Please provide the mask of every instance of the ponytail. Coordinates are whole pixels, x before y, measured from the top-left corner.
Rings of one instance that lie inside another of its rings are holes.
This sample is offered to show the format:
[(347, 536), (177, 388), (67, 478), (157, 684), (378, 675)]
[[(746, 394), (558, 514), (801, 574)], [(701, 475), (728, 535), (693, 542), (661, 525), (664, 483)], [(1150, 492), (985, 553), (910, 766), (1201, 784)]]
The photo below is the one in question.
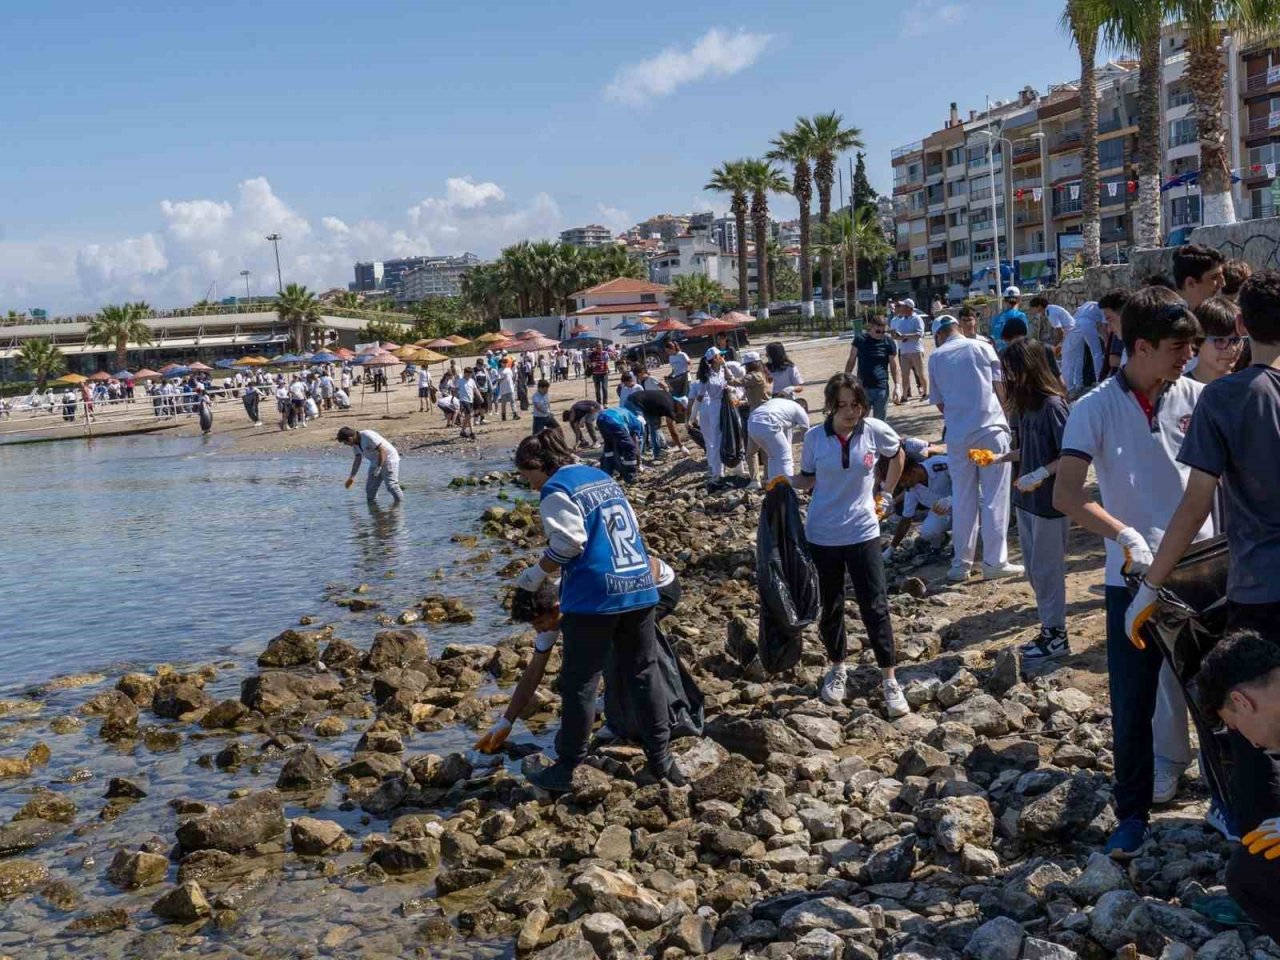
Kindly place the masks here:
[(517, 447), (515, 455), (516, 464), (519, 468), (540, 470), (550, 476), (560, 467), (572, 464), (577, 459), (567, 445), (564, 435), (558, 424), (552, 421), (550, 425), (533, 435), (524, 438)]

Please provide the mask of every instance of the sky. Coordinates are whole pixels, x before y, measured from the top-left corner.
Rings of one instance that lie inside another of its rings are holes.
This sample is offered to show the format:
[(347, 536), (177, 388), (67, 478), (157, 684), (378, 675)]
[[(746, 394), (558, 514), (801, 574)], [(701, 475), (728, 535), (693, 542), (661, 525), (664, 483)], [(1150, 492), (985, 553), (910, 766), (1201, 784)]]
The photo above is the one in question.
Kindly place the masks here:
[[(487, 258), (518, 239), (554, 238), (565, 227), (596, 221), (618, 231), (656, 213), (726, 208), (725, 198), (701, 189), (716, 163), (766, 152), (770, 139), (800, 116), (835, 110), (862, 132), (872, 186), (890, 189), (890, 150), (941, 127), (953, 98), (964, 112), (1030, 84), (1040, 90), (1078, 75), (1076, 52), (1058, 25), (1059, 4), (1008, 0), (881, 0), (634, 4), (508, 2), (229, 0), (216, 4), (48, 2), (0, 7), (0, 30), (11, 39), (0, 62), (0, 311), (42, 308), (54, 313), (92, 312), (105, 303), (143, 299), (160, 308), (244, 293), (243, 269), (255, 294), (272, 293), (277, 279), (268, 233), (279, 233), (282, 277), (321, 290), (349, 283), (354, 260), (470, 251)], [(795, 216), (795, 201), (777, 196), (771, 207), (779, 218)]]

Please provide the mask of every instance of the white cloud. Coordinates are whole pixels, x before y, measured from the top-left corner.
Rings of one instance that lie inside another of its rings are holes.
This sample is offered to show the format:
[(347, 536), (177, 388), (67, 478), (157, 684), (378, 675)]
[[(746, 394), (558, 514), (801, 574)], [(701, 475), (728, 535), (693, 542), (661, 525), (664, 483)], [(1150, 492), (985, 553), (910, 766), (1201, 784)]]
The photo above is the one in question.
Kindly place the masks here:
[(136, 236), (116, 239), (88, 238), (82, 243), (0, 242), (0, 310), (42, 307), (56, 313), (91, 312), (106, 303), (143, 298), (157, 307), (187, 305), (209, 294), (215, 283), (220, 297), (244, 290), (240, 270), (251, 269), (251, 287), (263, 292), (275, 289), (275, 260), (267, 234), (280, 233), (280, 261), (285, 282), (299, 282), (318, 290), (347, 285), (355, 260), (469, 251), (488, 257), (518, 239), (554, 238), (565, 223), (552, 197), (540, 192), (523, 203), (511, 202), (499, 184), (465, 176), (446, 179), (441, 195), (426, 197), (408, 209), (400, 224), (368, 219), (349, 222), (332, 215), (305, 215), (279, 196), (264, 176), (239, 182), (234, 197), (159, 201), (157, 223)]
[(596, 203), (596, 216), (600, 224), (607, 227), (615, 233), (624, 232), (636, 222), (625, 210), (602, 203)]
[(904, 11), (901, 17), (899, 35), (901, 39), (913, 39), (942, 31), (960, 24), (965, 14), (965, 8), (962, 4), (945, 0), (917, 0)]
[(632, 105), (641, 105), (652, 99), (671, 94), (680, 87), (705, 78), (731, 76), (749, 67), (757, 61), (772, 39), (771, 35), (751, 32), (741, 29), (734, 33), (728, 33), (718, 28), (711, 28), (688, 49), (671, 46), (654, 56), (620, 68), (604, 91), (606, 98)]

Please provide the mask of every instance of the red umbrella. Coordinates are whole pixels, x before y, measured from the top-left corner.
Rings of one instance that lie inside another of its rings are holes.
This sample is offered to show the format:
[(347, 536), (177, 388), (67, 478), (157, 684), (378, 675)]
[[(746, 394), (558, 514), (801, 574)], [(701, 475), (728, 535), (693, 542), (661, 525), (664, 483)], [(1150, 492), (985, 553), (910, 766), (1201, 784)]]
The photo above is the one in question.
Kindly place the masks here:
[(161, 374), (148, 368), (144, 368), (134, 373), (134, 378), (140, 380), (159, 378)]
[(207, 372), (212, 370), (213, 368), (196, 361), (195, 363), (188, 365), (188, 371)]
[(527, 329), (515, 335), (515, 339), (524, 340), (542, 337), (542, 335), (539, 331), (532, 329)]
[(756, 318), (750, 314), (740, 311), (733, 311), (720, 318), (721, 320), (728, 321), (735, 323), (746, 323), (753, 322)]
[(721, 319), (711, 320), (698, 325), (688, 330), (689, 335), (695, 337), (708, 336), (727, 331), (738, 329), (739, 324), (729, 320), (722, 318)]
[(105, 371), (98, 371), (87, 378), (88, 380), (95, 381), (106, 381), (114, 379), (111, 374)]
[(446, 338), (439, 338), (421, 345), (429, 349), (438, 350), (453, 350), (457, 345), (453, 341)]
[(690, 329), (688, 325), (674, 319), (668, 318), (662, 320), (650, 327), (650, 332), (686, 331)]

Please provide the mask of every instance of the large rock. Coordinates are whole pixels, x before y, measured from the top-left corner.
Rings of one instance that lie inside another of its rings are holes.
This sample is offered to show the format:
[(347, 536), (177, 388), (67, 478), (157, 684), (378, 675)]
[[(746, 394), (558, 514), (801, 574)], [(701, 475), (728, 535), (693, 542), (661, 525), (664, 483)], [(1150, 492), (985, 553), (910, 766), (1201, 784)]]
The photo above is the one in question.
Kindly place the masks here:
[(139, 712), (135, 703), (125, 693), (115, 690), (98, 697), (99, 703), (98, 711), (102, 716), (102, 723), (98, 735), (104, 740), (111, 742), (136, 739), (137, 735)]
[(40, 863), (22, 859), (0, 860), (0, 900), (10, 899), (38, 888), (49, 882), (50, 877), (47, 868)]
[(64, 832), (64, 828), (59, 824), (39, 819), (30, 819), (0, 825), (0, 857), (5, 857), (31, 849), (56, 838)]
[(332, 772), (333, 778), (341, 782), (357, 779), (370, 779), (383, 780), (402, 773), (404, 769), (404, 763), (398, 756), (379, 753), (356, 754), (350, 762), (339, 767)]
[(168, 858), (150, 852), (119, 849), (116, 853), (106, 872), (107, 879), (114, 885), (122, 889), (131, 890), (162, 882), (167, 874), (168, 866)]
[(882, 850), (876, 852), (868, 859), (863, 868), (863, 875), (866, 882), (871, 884), (904, 882), (909, 879), (917, 863), (917, 856), (914, 837), (907, 837)]
[(782, 915), (778, 925), (781, 929), (796, 935), (802, 935), (816, 929), (839, 931), (872, 928), (873, 924), (870, 914), (862, 908), (850, 905), (835, 897), (820, 897), (795, 906)]
[(1116, 950), (1130, 941), (1130, 935), (1124, 925), (1130, 914), (1141, 902), (1141, 898), (1136, 894), (1127, 890), (1116, 890), (1103, 894), (1098, 900), (1089, 916), (1090, 924), (1089, 932), (1092, 938), (1109, 950)]
[(694, 800), (700, 803), (712, 800), (732, 801), (741, 799), (758, 784), (758, 776), (752, 762), (740, 755), (731, 755), (723, 762), (701, 777), (693, 781), (691, 795)]
[(293, 820), (290, 825), (290, 833), (292, 846), (295, 853), (304, 856), (316, 856), (344, 852), (352, 847), (352, 840), (339, 823), (307, 817), (300, 817)]
[(504, 912), (514, 914), (521, 913), (526, 905), (546, 898), (552, 890), (552, 879), (546, 868), (535, 863), (525, 862), (516, 865), (512, 872), (508, 874), (488, 896), (489, 901), (498, 909)]
[(1059, 784), (1023, 807), (1018, 818), (1019, 834), (1028, 838), (1042, 840), (1055, 839), (1086, 828), (1102, 810), (1107, 802), (1105, 792), (1100, 791), (1092, 776), (1081, 773)]
[(594, 947), (584, 939), (569, 939), (562, 940), (531, 955), (529, 960), (599, 960), (602, 955), (598, 955)]
[(330, 783), (333, 763), (308, 745), (290, 757), (278, 775), (276, 786), (283, 790), (312, 790)]
[(293, 672), (272, 670), (246, 679), (241, 685), (241, 701), (248, 707), (269, 716), (294, 708), (302, 701), (313, 700), (328, 700), (341, 692), (341, 686), (337, 678), (330, 672)]
[(974, 931), (964, 949), (965, 954), (975, 960), (1019, 960), (1025, 935), (1023, 927), (1015, 921), (1007, 917), (1000, 916), (984, 923)]
[(387, 873), (393, 875), (400, 875), (428, 869), (436, 865), (440, 857), (440, 843), (433, 837), (426, 836), (387, 842), (378, 847), (369, 858)]
[(599, 960), (625, 960), (636, 955), (638, 947), (623, 921), (612, 913), (598, 912), (588, 914), (581, 919), (582, 937), (590, 944)]
[(690, 782), (701, 779), (729, 760), (730, 754), (719, 744), (708, 738), (687, 738), (673, 745), (673, 756), (680, 770)]
[(193, 923), (211, 915), (211, 907), (199, 884), (194, 881), (187, 881), (163, 896), (152, 905), (152, 912), (160, 918), (179, 923)]
[(1246, 960), (1250, 955), (1239, 933), (1234, 930), (1229, 930), (1215, 936), (1205, 943), (1196, 953), (1196, 960)]
[(992, 697), (984, 693), (977, 693), (947, 709), (942, 716), (947, 720), (962, 723), (972, 728), (980, 737), (1000, 737), (1008, 733), (1012, 725), (1001, 704)]
[(942, 849), (958, 855), (968, 843), (984, 848), (990, 848), (993, 839), (995, 820), (987, 800), (981, 796), (970, 796), (948, 797), (938, 800), (929, 813), (934, 822), (935, 840)]
[(319, 659), (319, 641), (328, 639), (328, 631), (299, 631), (287, 629), (270, 641), (267, 647), (259, 657), (257, 662), (259, 667), (280, 668), (299, 666), (316, 663)]
[(751, 719), (721, 715), (706, 724), (705, 733), (733, 753), (740, 754), (757, 763), (764, 763), (774, 754), (798, 755), (809, 752), (800, 738), (780, 721), (769, 719)]
[(403, 667), (415, 662), (427, 660), (428, 653), (425, 638), (420, 634), (410, 629), (383, 630), (376, 634), (369, 653), (365, 657), (362, 665), (366, 670), (379, 671), (392, 667)]
[(227, 699), (217, 703), (209, 709), (201, 719), (200, 725), (206, 729), (231, 729), (235, 727), (249, 716), (249, 709), (237, 699)]
[(572, 890), (594, 911), (612, 913), (620, 917), (629, 924), (645, 930), (653, 928), (661, 922), (663, 905), (655, 894), (641, 886), (630, 874), (619, 871), (609, 871), (597, 866), (591, 866), (573, 879)]
[(77, 812), (77, 807), (73, 800), (68, 796), (45, 789), (41, 789), (33, 796), (12, 817), (13, 821), (37, 819), (61, 823), (72, 823)]
[(214, 700), (202, 690), (190, 682), (166, 683), (156, 689), (152, 701), (152, 711), (158, 716), (169, 719), (177, 719), (184, 715), (211, 706)]
[(1080, 904), (1093, 904), (1104, 894), (1116, 890), (1128, 889), (1128, 883), (1124, 870), (1110, 857), (1100, 852), (1095, 851), (1090, 856), (1084, 871), (1067, 885), (1067, 891)]
[(395, 698), (412, 703), (431, 685), (432, 679), (428, 674), (420, 670), (402, 667), (389, 667), (377, 675), (373, 680), (372, 691), (375, 704), (381, 706)]
[(837, 749), (845, 742), (841, 725), (833, 719), (802, 714), (793, 714), (787, 717), (787, 725), (820, 749), (831, 750)]
[(285, 832), (286, 826), (280, 794), (274, 790), (267, 790), (249, 795), (215, 811), (183, 822), (177, 829), (178, 842), (182, 853), (205, 849), (215, 849), (230, 853), (237, 853), (281, 836)]
[(966, 759), (965, 766), (970, 773), (981, 773), (996, 775), (1010, 769), (1029, 771), (1037, 769), (1040, 764), (1040, 748), (1033, 740), (1011, 739), (989, 740), (978, 743)]
[(711, 951), (715, 931), (715, 927), (707, 917), (696, 913), (685, 913), (671, 923), (663, 938), (663, 944), (669, 948), (674, 948), (689, 956), (703, 956)]

